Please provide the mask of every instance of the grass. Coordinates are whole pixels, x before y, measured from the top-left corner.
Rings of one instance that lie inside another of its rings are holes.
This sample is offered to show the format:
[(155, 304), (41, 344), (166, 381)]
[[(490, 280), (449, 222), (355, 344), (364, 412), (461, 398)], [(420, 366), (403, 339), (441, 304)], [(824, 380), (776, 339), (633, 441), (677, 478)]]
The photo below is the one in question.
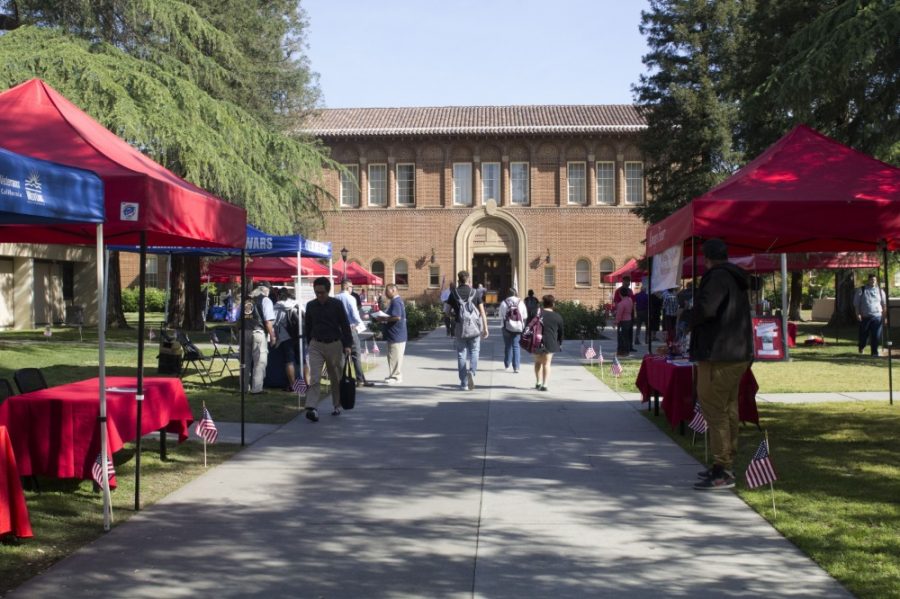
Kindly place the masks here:
[[(779, 478), (775, 485), (777, 520), (774, 516), (768, 487), (749, 490), (739, 473), (738, 495), (765, 518), (780, 532), (860, 598), (900, 598), (900, 503), (897, 492), (900, 487), (900, 465), (896, 460), (900, 447), (900, 408), (879, 401), (806, 405), (764, 404), (759, 405), (761, 426), (769, 432), (772, 460)], [(742, 472), (763, 436), (753, 427), (743, 427), (740, 437), (738, 471)], [(692, 447), (690, 436), (682, 436), (671, 430), (664, 418), (656, 418), (641, 411), (702, 464), (704, 453), (702, 440)]]
[[(102, 534), (102, 494), (94, 492), (90, 481), (60, 480), (40, 478), (41, 492), (25, 491), (34, 537), (20, 540), (7, 539), (0, 543), (0, 597), (25, 581), (47, 569), (54, 563), (95, 539)], [(176, 447), (170, 436), (167, 461), (160, 461), (158, 441), (147, 440), (142, 444), (141, 461), (141, 493), (142, 505), (146, 506), (154, 503), (206, 471), (203, 466), (202, 443), (186, 442)], [(129, 442), (115, 457), (118, 487), (112, 494), (114, 524), (119, 525), (134, 514), (134, 445)], [(238, 445), (216, 444), (207, 447), (209, 468), (222, 463), (240, 449)]]

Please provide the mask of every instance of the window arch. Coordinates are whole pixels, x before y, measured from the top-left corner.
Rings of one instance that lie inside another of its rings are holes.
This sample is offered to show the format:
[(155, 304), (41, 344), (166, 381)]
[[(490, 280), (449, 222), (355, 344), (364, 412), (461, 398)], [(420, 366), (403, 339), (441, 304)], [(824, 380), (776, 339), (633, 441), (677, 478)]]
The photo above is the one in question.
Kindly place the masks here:
[(383, 280), (385, 280), (385, 263), (381, 260), (373, 260), (371, 264), (371, 268), (370, 270), (375, 276), (379, 277)]
[(591, 284), (591, 268), (590, 261), (585, 258), (581, 258), (576, 261), (575, 270), (575, 281), (576, 287), (589, 287)]
[(606, 284), (605, 277), (615, 271), (615, 264), (613, 260), (609, 258), (605, 258), (600, 261), (599, 272), (601, 285)]
[(408, 264), (406, 260), (400, 259), (395, 262), (394, 267), (394, 277), (393, 282), (399, 287), (408, 287), (409, 282), (408, 275)]

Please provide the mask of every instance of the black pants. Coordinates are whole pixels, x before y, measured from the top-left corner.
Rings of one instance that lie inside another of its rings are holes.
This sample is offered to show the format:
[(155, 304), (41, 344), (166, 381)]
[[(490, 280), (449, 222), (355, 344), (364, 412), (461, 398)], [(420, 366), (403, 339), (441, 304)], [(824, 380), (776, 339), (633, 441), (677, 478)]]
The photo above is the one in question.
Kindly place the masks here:
[(632, 321), (623, 321), (618, 324), (617, 347), (617, 353), (623, 355), (627, 354), (633, 350), (633, 332)]

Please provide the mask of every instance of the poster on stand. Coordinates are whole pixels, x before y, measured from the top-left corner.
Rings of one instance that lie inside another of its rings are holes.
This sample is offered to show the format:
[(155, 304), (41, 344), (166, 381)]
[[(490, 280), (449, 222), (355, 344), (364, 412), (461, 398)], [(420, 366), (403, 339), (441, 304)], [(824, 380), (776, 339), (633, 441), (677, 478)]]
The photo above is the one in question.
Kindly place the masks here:
[(779, 318), (771, 317), (754, 317), (752, 319), (754, 346), (754, 352), (756, 360), (780, 360), (784, 358), (783, 342), (782, 337), (782, 324)]

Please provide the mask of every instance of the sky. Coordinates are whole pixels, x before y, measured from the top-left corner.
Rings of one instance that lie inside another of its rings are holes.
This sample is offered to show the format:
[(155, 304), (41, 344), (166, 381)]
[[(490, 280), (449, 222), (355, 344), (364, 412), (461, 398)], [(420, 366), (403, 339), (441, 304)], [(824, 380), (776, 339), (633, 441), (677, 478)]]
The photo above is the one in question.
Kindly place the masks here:
[(314, 72), (318, 73), (324, 104), (327, 108), (477, 105), (574, 104), (620, 104), (633, 102), (631, 88), (644, 70), (641, 58), (647, 51), (645, 40), (638, 31), (641, 10), (647, 10), (648, 0), (300, 0), (309, 21), (306, 52)]

